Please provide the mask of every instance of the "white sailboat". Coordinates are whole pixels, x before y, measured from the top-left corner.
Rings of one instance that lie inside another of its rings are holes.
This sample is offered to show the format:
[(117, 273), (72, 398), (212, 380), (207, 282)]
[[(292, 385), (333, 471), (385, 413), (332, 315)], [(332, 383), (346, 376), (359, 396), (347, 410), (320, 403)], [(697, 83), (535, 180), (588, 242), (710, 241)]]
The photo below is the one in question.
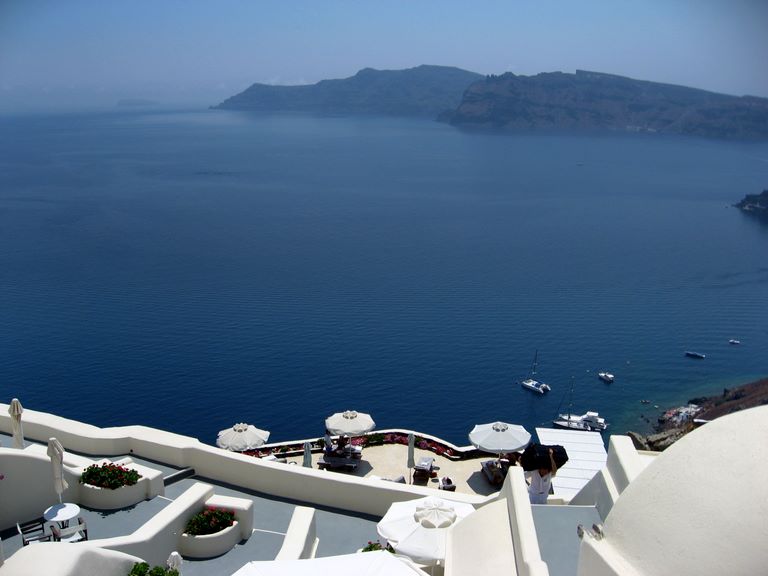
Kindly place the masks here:
[(530, 377), (524, 380), (520, 381), (520, 385), (524, 388), (538, 393), (543, 394), (551, 390), (550, 385), (535, 380), (536, 370), (538, 362), (538, 350), (536, 350), (531, 371)]

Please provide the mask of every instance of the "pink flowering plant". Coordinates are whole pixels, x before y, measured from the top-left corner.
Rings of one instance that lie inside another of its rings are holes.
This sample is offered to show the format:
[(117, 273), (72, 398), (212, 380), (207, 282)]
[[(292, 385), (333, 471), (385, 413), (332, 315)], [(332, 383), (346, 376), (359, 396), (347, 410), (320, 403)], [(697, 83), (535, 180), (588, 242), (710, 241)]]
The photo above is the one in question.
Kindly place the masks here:
[(82, 474), (79, 482), (85, 484), (113, 490), (121, 487), (135, 485), (141, 477), (138, 471), (113, 463), (104, 463), (100, 465), (95, 464), (88, 466)]
[(361, 552), (368, 552), (372, 551), (385, 550), (394, 554), (394, 550), (391, 545), (390, 546), (388, 542), (386, 545), (382, 545), (380, 541), (377, 540), (373, 541), (368, 541), (366, 546), (362, 548)]
[(235, 511), (226, 509), (211, 507), (206, 507), (203, 511), (193, 516), (187, 523), (184, 532), (190, 535), (198, 536), (216, 533), (234, 524), (235, 520)]

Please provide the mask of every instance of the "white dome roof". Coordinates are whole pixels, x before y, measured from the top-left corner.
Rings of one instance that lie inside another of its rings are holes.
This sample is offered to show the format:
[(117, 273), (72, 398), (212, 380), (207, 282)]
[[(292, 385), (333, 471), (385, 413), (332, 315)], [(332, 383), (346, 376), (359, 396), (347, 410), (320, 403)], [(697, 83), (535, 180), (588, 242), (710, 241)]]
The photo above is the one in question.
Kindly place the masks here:
[(738, 412), (715, 420), (688, 434), (657, 457), (623, 492), (604, 521), (604, 541), (627, 564), (640, 573), (664, 576), (694, 573), (698, 575), (747, 574), (765, 574), (768, 563), (768, 406)]

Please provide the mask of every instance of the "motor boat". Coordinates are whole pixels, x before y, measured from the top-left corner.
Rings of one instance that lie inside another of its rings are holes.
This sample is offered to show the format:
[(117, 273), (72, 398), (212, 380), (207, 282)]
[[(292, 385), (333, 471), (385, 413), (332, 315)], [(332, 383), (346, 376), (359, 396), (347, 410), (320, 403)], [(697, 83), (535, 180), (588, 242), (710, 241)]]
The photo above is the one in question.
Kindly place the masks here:
[(602, 380), (607, 383), (611, 383), (614, 382), (615, 377), (613, 374), (606, 372), (600, 372), (599, 374), (598, 372), (598, 377)]
[(740, 340), (736, 339), (730, 339), (729, 342), (729, 344), (734, 345), (739, 345), (741, 344)]
[(601, 432), (607, 429), (608, 425), (602, 417), (596, 412), (589, 411), (582, 415), (568, 414), (561, 414), (553, 422), (553, 426), (575, 430), (590, 431), (597, 431)]
[(531, 371), (530, 377), (519, 382), (522, 387), (540, 394), (544, 394), (552, 389), (548, 384), (535, 380), (536, 371), (538, 360), (538, 349), (535, 354)]
[(703, 359), (706, 357), (705, 354), (700, 353), (692, 351), (685, 351), (685, 356), (692, 358), (699, 359)]

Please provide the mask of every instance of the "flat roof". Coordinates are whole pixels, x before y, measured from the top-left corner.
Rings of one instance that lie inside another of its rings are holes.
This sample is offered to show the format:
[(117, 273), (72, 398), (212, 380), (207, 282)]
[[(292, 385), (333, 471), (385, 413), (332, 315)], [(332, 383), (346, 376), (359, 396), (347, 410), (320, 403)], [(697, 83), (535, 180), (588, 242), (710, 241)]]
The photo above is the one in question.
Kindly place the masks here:
[(599, 432), (592, 432), (543, 428), (536, 428), (536, 433), (541, 444), (548, 445), (560, 445), (565, 448), (569, 458), (568, 462), (558, 470), (552, 481), (555, 498), (561, 498), (568, 502), (606, 465), (607, 455), (602, 437)]

